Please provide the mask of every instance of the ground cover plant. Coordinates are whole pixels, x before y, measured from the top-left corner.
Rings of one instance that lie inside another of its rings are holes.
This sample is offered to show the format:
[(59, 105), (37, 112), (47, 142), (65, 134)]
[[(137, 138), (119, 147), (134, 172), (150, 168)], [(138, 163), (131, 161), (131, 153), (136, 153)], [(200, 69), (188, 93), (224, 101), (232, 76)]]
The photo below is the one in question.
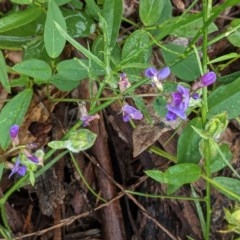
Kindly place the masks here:
[(0, 239), (103, 239), (240, 239), (239, 203), (240, 199), (239, 148), (240, 83), (239, 60), (240, 25), (239, 18), (239, 0), (218, 1), (144, 0), (135, 1), (111, 0), (35, 0), (14, 0), (0, 2), (0, 71), (1, 93), (0, 130), (0, 213)]

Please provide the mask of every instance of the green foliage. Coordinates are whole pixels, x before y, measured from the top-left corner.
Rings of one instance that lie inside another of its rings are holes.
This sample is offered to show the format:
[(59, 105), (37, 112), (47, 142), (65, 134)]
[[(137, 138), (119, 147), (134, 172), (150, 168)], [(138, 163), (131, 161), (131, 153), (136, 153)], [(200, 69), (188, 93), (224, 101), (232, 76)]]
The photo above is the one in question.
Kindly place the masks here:
[[(225, 29), (223, 33), (219, 33), (214, 21), (224, 11), (240, 2), (236, 0), (228, 0), (212, 8), (203, 4), (203, 9), (198, 13), (189, 12), (193, 6), (174, 16), (171, 0), (139, 0), (138, 22), (134, 22), (123, 13), (123, 0), (84, 1), (70, 0), (11, 0), (12, 9), (0, 18), (0, 49), (21, 50), (24, 56), (21, 62), (12, 64), (5, 51), (0, 52), (0, 81), (4, 89), (10, 94), (0, 113), (0, 145), (6, 162), (14, 149), (9, 149), (10, 144), (9, 129), (14, 124), (22, 124), (32, 98), (36, 83), (39, 88), (47, 86), (47, 90), (53, 85), (63, 91), (71, 91), (78, 87), (82, 79), (89, 79), (90, 96), (94, 98), (89, 100), (89, 113), (83, 111), (89, 117), (98, 118), (94, 114), (103, 110), (115, 101), (122, 105), (128, 103), (141, 111), (145, 118), (144, 124), (135, 125), (140, 129), (146, 129), (145, 123), (149, 123), (150, 133), (153, 124), (155, 129), (166, 131), (171, 130), (179, 134), (177, 146), (177, 157), (162, 150), (172, 137), (162, 144), (162, 148), (147, 146), (153, 154), (158, 154), (170, 160), (174, 165), (170, 164), (162, 171), (155, 169), (144, 171), (147, 175), (161, 184), (167, 184), (167, 195), (172, 194), (184, 184), (191, 184), (202, 178), (206, 180), (206, 196), (192, 199), (204, 201), (206, 220), (203, 225), (204, 239), (209, 240), (211, 204), (210, 200), (211, 192), (210, 184), (227, 197), (236, 201), (240, 200), (239, 179), (222, 177), (212, 177), (212, 172), (215, 176), (225, 167), (229, 167), (237, 178), (240, 177), (231, 164), (232, 154), (228, 145), (219, 141), (228, 124), (228, 120), (240, 116), (240, 72), (230, 73), (224, 76), (222, 70), (227, 69), (230, 64), (239, 59), (240, 55), (233, 49), (210, 60), (207, 53), (214, 43), (226, 37), (233, 47), (239, 47), (240, 29), (239, 19), (233, 20)], [(47, 144), (51, 149), (47, 154), (48, 161), (43, 168), (31, 162), (20, 150), (19, 157), (22, 165), (27, 166), (27, 174), (23, 177), (0, 198), (1, 216), (4, 227), (0, 226), (0, 232), (5, 238), (10, 238), (4, 205), (10, 195), (29, 181), (33, 185), (38, 177), (58, 160), (49, 157), (58, 150), (65, 149), (76, 154), (90, 148), (98, 136), (89, 130), (80, 128), (81, 122), (77, 119), (75, 126), (64, 135), (62, 139), (55, 139)], [(172, 113), (168, 106), (175, 101), (176, 109), (189, 97), (191, 102), (186, 111), (187, 119), (179, 119), (180, 115), (176, 115), (176, 119), (171, 121), (166, 120), (166, 115)], [(214, 70), (218, 74), (217, 82), (209, 87), (200, 76)], [(238, 224), (239, 210), (234, 213), (226, 212), (226, 219), (232, 226)], [(176, 91), (178, 83), (190, 90), (189, 96), (184, 95)], [(166, 66), (171, 69), (171, 75), (161, 78), (159, 70)], [(121, 78), (128, 87), (122, 91), (119, 87), (119, 73), (124, 73)], [(148, 76), (145, 70), (151, 66), (157, 69), (155, 74)], [(156, 81), (160, 81), (164, 90), (160, 93), (156, 86)], [(7, 165), (0, 163), (0, 180), (4, 171)], [(76, 104), (80, 99), (65, 99)], [(135, 111), (127, 113), (132, 117)], [(16, 155), (11, 160), (16, 163)], [(133, 127), (136, 121), (130, 120)], [(74, 164), (79, 174), (78, 165)], [(201, 206), (197, 206), (198, 213)], [(106, 92), (111, 94), (106, 97)]]
[(44, 31), (44, 41), (47, 53), (51, 58), (55, 58), (59, 56), (63, 49), (65, 45), (66, 41), (64, 37), (60, 34), (55, 24), (56, 22), (60, 25), (62, 29), (66, 31), (66, 23), (64, 18), (59, 8), (55, 2), (54, 0), (49, 0), (48, 3), (48, 7), (47, 14)]
[(225, 177), (219, 176), (221, 177), (217, 177), (213, 178), (213, 186), (216, 188), (223, 194), (229, 198), (239, 202), (240, 200), (240, 180), (239, 180), (232, 178)]
[(191, 183), (196, 181), (200, 178), (201, 174), (201, 169), (198, 164), (188, 163), (182, 163), (169, 167), (164, 173), (158, 170), (148, 170), (144, 172), (148, 175), (148, 176), (161, 183), (169, 184), (173, 185), (180, 186), (184, 184)]
[(229, 119), (231, 119), (236, 117), (240, 115), (240, 110), (239, 106), (240, 104), (240, 78), (237, 78), (235, 81), (230, 84), (222, 86), (221, 86), (215, 90), (209, 95), (208, 102), (209, 109), (208, 116), (209, 118), (215, 115), (216, 114), (223, 112), (221, 111), (226, 111)]
[[(167, 65), (171, 66), (171, 71), (178, 77), (182, 80), (189, 81), (193, 81), (197, 79), (200, 75), (201, 74), (196, 56), (193, 54), (186, 56), (184, 54), (185, 50), (186, 52), (186, 47), (182, 46), (183, 45), (170, 44), (166, 44), (162, 50), (162, 52), (165, 62)], [(178, 57), (181, 57), (181, 61), (177, 63), (174, 63), (175, 61)]]
[(137, 63), (144, 63), (149, 61), (151, 53), (151, 49), (149, 48), (150, 40), (148, 33), (144, 30), (136, 30), (129, 36), (124, 45), (122, 51), (122, 65), (123, 65), (122, 69), (129, 74), (136, 74), (140, 72), (136, 68), (129, 68), (131, 67), (127, 64), (131, 64), (132, 62)]
[(10, 143), (10, 138), (9, 133), (10, 127), (14, 124), (22, 125), (21, 124), (24, 119), (25, 113), (27, 112), (32, 96), (32, 89), (25, 89), (17, 95), (10, 100), (2, 109), (0, 113), (0, 132), (2, 133), (0, 139), (0, 145), (2, 149), (6, 150)]
[(157, 23), (161, 15), (163, 9), (164, 3), (164, 1), (154, 0), (141, 0), (139, 6), (139, 12), (140, 18), (144, 25), (147, 26), (153, 25)]
[(107, 27), (106, 32), (104, 32), (109, 40), (110, 45), (109, 47), (113, 48), (116, 43), (116, 42), (119, 32), (121, 22), (122, 12), (123, 11), (122, 7), (123, 5), (122, 0), (113, 0), (115, 1), (109, 0), (105, 0), (104, 3), (102, 14), (102, 16), (105, 20), (107, 24)]
[(7, 73), (7, 65), (6, 65), (4, 57), (1, 51), (0, 52), (0, 81), (4, 88), (9, 92), (11, 91), (10, 88), (10, 86)]
[(16, 64), (13, 68), (13, 70), (21, 74), (23, 74), (31, 77), (37, 80), (41, 80), (46, 81), (50, 78), (52, 74), (52, 70), (48, 63), (47, 63), (44, 61), (36, 59), (32, 59), (30, 60), (23, 61), (20, 63)]
[(29, 23), (39, 17), (42, 12), (41, 8), (37, 7), (28, 7), (28, 8), (22, 11), (16, 12), (13, 13), (0, 19), (0, 33), (6, 32), (10, 30), (16, 29)]
[[(196, 133), (192, 127), (193, 126), (197, 128), (202, 128), (202, 123), (200, 118), (194, 118), (194, 119), (189, 122), (189, 123), (184, 129), (178, 140), (177, 153), (177, 162), (180, 163), (199, 163), (200, 159), (201, 159), (201, 155), (199, 151), (199, 143), (201, 139), (201, 137)], [(185, 143), (188, 142), (188, 144)]]
[(77, 153), (81, 151), (85, 150), (91, 147), (94, 143), (97, 136), (97, 135), (93, 133), (87, 129), (79, 129), (81, 130), (73, 131), (69, 134), (69, 135), (68, 139), (63, 141), (52, 141), (48, 143), (48, 146), (54, 149), (67, 149), (72, 152)]

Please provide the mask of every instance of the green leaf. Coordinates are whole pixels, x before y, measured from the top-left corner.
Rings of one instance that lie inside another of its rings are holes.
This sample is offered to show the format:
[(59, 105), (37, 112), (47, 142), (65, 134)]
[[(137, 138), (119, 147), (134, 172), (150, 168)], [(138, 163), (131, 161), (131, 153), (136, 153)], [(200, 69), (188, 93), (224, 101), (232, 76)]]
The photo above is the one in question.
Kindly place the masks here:
[(226, 111), (228, 115), (228, 118), (231, 119), (236, 117), (240, 115), (240, 107), (239, 109), (240, 103), (240, 77), (230, 84), (223, 86), (220, 87), (215, 90), (209, 95), (208, 100), (209, 111), (207, 117), (210, 118), (219, 113)]
[[(200, 118), (194, 118), (194, 119), (190, 121), (181, 134), (178, 141), (177, 152), (177, 162), (180, 163), (197, 163), (201, 160), (201, 155), (199, 151), (199, 143), (201, 139), (201, 138), (192, 127), (193, 126), (194, 126), (199, 129), (202, 129), (202, 122)], [(188, 144), (185, 143), (187, 142)]]
[(72, 152), (77, 153), (81, 151), (85, 150), (91, 147), (94, 143), (97, 136), (97, 135), (91, 132), (90, 130), (86, 129), (79, 129), (81, 130), (73, 131), (69, 134), (68, 140), (62, 141), (53, 141), (48, 143), (48, 146), (54, 149), (61, 149), (65, 148)]
[(240, 55), (235, 52), (231, 52), (233, 53), (229, 53), (221, 56), (217, 58), (215, 58), (212, 60), (207, 63), (210, 64), (211, 64), (224, 61), (231, 59), (238, 58), (239, 56)]
[[(202, 19), (195, 19), (191, 21), (190, 21), (186, 24), (182, 26), (180, 26), (173, 31), (172, 31), (171, 35), (174, 36), (186, 38), (192, 38), (200, 31), (203, 26), (203, 22)], [(208, 28), (208, 32), (209, 34), (213, 32), (218, 31), (218, 30), (217, 26), (213, 23), (211, 23)], [(186, 19), (188, 16), (189, 15), (185, 15)]]
[(147, 26), (153, 25), (158, 22), (162, 12), (164, 4), (164, 1), (156, 0), (141, 0), (139, 3), (139, 12), (140, 18), (144, 25)]
[(66, 22), (68, 33), (74, 38), (83, 37), (81, 38), (86, 37), (95, 32), (95, 30), (96, 26), (94, 22), (88, 15), (84, 13), (79, 11), (75, 11), (66, 9), (63, 9), (62, 12)]
[(216, 177), (214, 178), (212, 183), (214, 187), (216, 187), (219, 191), (230, 199), (237, 200), (235, 201), (240, 201), (240, 180), (234, 179), (235, 178), (221, 177)]
[(49, 64), (44, 61), (36, 59), (30, 59), (32, 60), (27, 60), (14, 65), (13, 70), (17, 72), (31, 77), (37, 79), (43, 80), (47, 80), (51, 77), (52, 73), (51, 66), (50, 68)]
[(110, 47), (115, 47), (113, 46), (117, 43), (116, 42), (119, 32), (121, 21), (123, 9), (123, 5), (122, 0), (113, 0), (115, 1), (109, 0), (104, 0), (104, 4), (102, 14), (102, 16), (105, 20), (107, 24), (107, 32), (105, 32), (107, 35), (110, 41)]
[(41, 8), (35, 7), (30, 7), (22, 11), (12, 13), (0, 19), (0, 33), (5, 32), (10, 30), (19, 28), (21, 26), (25, 25), (30, 22), (31, 22), (40, 16), (42, 12)]
[(85, 0), (86, 6), (86, 13), (90, 16), (96, 18), (94, 19), (98, 19), (99, 15), (100, 9), (94, 0)]
[[(213, 158), (211, 162), (210, 169), (211, 173), (214, 173), (219, 171), (224, 168), (224, 167), (228, 165), (222, 158), (218, 152), (217, 155), (214, 159)], [(228, 145), (227, 144), (223, 144), (220, 146), (220, 150), (227, 161), (230, 162), (232, 158), (232, 154), (230, 150)]]
[[(240, 47), (240, 42), (239, 44), (240, 38), (240, 29), (237, 30), (231, 34), (227, 36), (228, 41), (234, 46), (236, 47)], [(229, 25), (228, 30), (230, 30), (235, 27), (238, 27), (240, 25), (240, 21), (239, 19), (235, 19), (230, 23), (230, 27)]]
[[(146, 31), (141, 29), (142, 30), (137, 30), (132, 33), (127, 39), (123, 47), (122, 52), (122, 61), (121, 65), (123, 65), (127, 63), (133, 63), (131, 62), (138, 63), (144, 63), (149, 62), (149, 61), (151, 54), (151, 49), (149, 46), (150, 40), (149, 35)], [(129, 74), (134, 73), (135, 70), (136, 72), (136, 68), (129, 68), (125, 71)], [(139, 70), (142, 71), (142, 70), (143, 69)]]
[(96, 76), (104, 75), (104, 71), (98, 65), (94, 63), (91, 63), (91, 66), (89, 61), (84, 59), (82, 60), (75, 59), (71, 59), (69, 60), (65, 60), (58, 63), (56, 68), (58, 72), (58, 74), (65, 78), (70, 80), (73, 81), (78, 81), (83, 79), (89, 77), (90, 73)]
[(159, 182), (174, 185), (180, 186), (184, 184), (191, 183), (196, 181), (200, 178), (201, 174), (201, 169), (198, 164), (188, 163), (181, 163), (168, 168), (166, 172), (164, 173), (158, 170), (148, 170), (144, 172), (150, 177)]
[(65, 45), (66, 41), (64, 37), (60, 34), (56, 27), (55, 22), (59, 24), (64, 31), (66, 31), (66, 23), (62, 14), (58, 6), (54, 1), (55, 0), (49, 0), (48, 3), (47, 17), (46, 19), (44, 31), (44, 39), (46, 50), (49, 56), (53, 58), (54, 58), (58, 57), (61, 53)]
[(11, 91), (10, 86), (10, 82), (9, 84), (8, 78), (7, 69), (4, 57), (2, 53), (2, 51), (0, 51), (0, 81), (4, 88), (9, 92)]
[(49, 80), (49, 83), (53, 84), (55, 86), (60, 90), (65, 91), (70, 91), (76, 88), (79, 84), (80, 80), (78, 81), (71, 81), (58, 74), (53, 75)]
[(0, 139), (0, 144), (1, 146), (4, 150), (9, 146), (10, 142), (9, 130), (12, 125), (15, 124), (21, 125), (21, 124), (24, 119), (25, 114), (27, 111), (33, 94), (31, 89), (26, 89), (21, 92), (10, 100), (2, 109), (0, 113), (0, 130), (1, 134)]
[(196, 56), (194, 54), (187, 56), (182, 56), (183, 58), (181, 61), (176, 64), (172, 65), (176, 59), (184, 53), (186, 49), (184, 46), (182, 46), (174, 44), (167, 44), (161, 49), (166, 65), (171, 66), (171, 72), (181, 79), (187, 81), (193, 81), (197, 79), (201, 74)]

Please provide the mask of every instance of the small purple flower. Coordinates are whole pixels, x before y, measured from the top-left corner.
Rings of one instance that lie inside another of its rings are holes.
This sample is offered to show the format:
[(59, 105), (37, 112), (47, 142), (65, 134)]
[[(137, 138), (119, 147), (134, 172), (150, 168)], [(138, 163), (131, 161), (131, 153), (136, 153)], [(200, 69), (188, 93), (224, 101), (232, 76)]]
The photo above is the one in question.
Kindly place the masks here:
[(19, 125), (15, 124), (13, 125), (12, 125), (9, 132), (11, 139), (14, 139), (18, 137), (19, 127), (20, 129)]
[(216, 81), (216, 76), (215, 72), (211, 71), (207, 73), (200, 77), (200, 80), (193, 83), (192, 88), (191, 86), (192, 91), (195, 91), (201, 88), (207, 87), (208, 86), (212, 84)]
[(100, 116), (97, 114), (93, 115), (82, 116), (80, 119), (83, 123), (83, 125), (84, 127), (89, 126), (89, 123), (94, 120), (96, 119), (100, 119)]
[(185, 120), (187, 116), (186, 115), (185, 111), (186, 111), (189, 105), (190, 97), (189, 93), (189, 89), (184, 87), (180, 85), (177, 86), (177, 91), (172, 93), (171, 96), (172, 96), (170, 104), (167, 105), (168, 112), (166, 116), (166, 118), (168, 121), (172, 121), (179, 117)]
[(16, 162), (13, 168), (12, 169), (11, 174), (10, 172), (9, 179), (13, 174), (17, 173), (19, 176), (23, 176), (25, 175), (27, 171), (27, 167), (23, 165), (20, 164), (19, 158), (17, 158)]
[(211, 71), (207, 73), (202, 76), (201, 75), (200, 81), (204, 87), (206, 87), (212, 84), (216, 81), (216, 76), (215, 72)]
[(131, 85), (131, 84), (128, 79), (126, 73), (121, 73), (120, 75), (120, 79), (118, 83), (120, 91), (122, 92), (129, 88)]
[(151, 78), (152, 82), (153, 86), (154, 84), (161, 92), (163, 89), (162, 83), (161, 81), (168, 77), (170, 74), (170, 69), (169, 67), (165, 67), (162, 69), (158, 71), (156, 71), (158, 70), (152, 67), (151, 67), (145, 70), (145, 76), (149, 78)]
[(123, 121), (126, 122), (130, 121), (131, 119), (136, 120), (141, 120), (143, 118), (143, 114), (138, 110), (131, 106), (127, 104), (126, 104), (122, 107), (123, 117)]

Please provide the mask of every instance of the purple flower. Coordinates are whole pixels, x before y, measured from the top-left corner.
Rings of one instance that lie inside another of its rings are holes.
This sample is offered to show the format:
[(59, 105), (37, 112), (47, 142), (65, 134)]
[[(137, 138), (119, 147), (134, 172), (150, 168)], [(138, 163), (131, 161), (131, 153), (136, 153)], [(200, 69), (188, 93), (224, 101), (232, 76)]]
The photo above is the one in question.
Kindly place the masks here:
[(27, 171), (27, 167), (20, 164), (19, 158), (17, 158), (16, 162), (13, 168), (12, 169), (11, 174), (10, 172), (9, 179), (13, 174), (17, 173), (19, 176), (23, 176), (25, 175)]
[(158, 89), (162, 91), (163, 89), (162, 83), (161, 81), (168, 77), (170, 74), (170, 69), (169, 67), (165, 67), (162, 69), (158, 71), (156, 71), (158, 70), (152, 67), (151, 67), (145, 70), (145, 76), (149, 78), (151, 78), (153, 86), (154, 84)]
[(9, 131), (10, 136), (12, 141), (12, 143), (14, 147), (19, 144), (19, 137), (18, 139), (19, 127), (20, 129), (19, 125), (15, 124), (13, 125), (12, 125)]
[(207, 87), (208, 86), (212, 84), (216, 81), (216, 76), (215, 72), (211, 71), (207, 73), (202, 76), (201, 77), (199, 81), (194, 82), (194, 83), (191, 88), (193, 92), (194, 91), (195, 91), (201, 88)]
[(127, 104), (126, 104), (122, 107), (123, 117), (123, 121), (126, 122), (130, 121), (131, 119), (136, 120), (141, 120), (143, 118), (143, 114), (138, 110), (131, 106)]
[(120, 91), (122, 92), (124, 91), (131, 86), (131, 84), (128, 79), (126, 73), (121, 73), (120, 75), (120, 79), (118, 83)]
[(94, 120), (96, 119), (100, 119), (100, 116), (97, 114), (93, 115), (82, 116), (80, 119), (83, 123), (83, 125), (84, 127), (89, 126), (89, 123)]
[(14, 139), (18, 137), (19, 127), (19, 125), (15, 124), (11, 126), (9, 133), (11, 138)]
[(216, 81), (216, 76), (215, 72), (211, 71), (207, 73), (202, 76), (201, 75), (200, 81), (204, 88), (205, 87), (206, 87), (212, 84)]
[(177, 91), (172, 93), (171, 96), (172, 96), (170, 104), (167, 105), (168, 112), (167, 113), (166, 118), (168, 121), (172, 121), (179, 117), (185, 120), (187, 116), (186, 115), (185, 111), (186, 111), (189, 105), (190, 96), (189, 93), (189, 89), (184, 87), (180, 85), (177, 86)]

